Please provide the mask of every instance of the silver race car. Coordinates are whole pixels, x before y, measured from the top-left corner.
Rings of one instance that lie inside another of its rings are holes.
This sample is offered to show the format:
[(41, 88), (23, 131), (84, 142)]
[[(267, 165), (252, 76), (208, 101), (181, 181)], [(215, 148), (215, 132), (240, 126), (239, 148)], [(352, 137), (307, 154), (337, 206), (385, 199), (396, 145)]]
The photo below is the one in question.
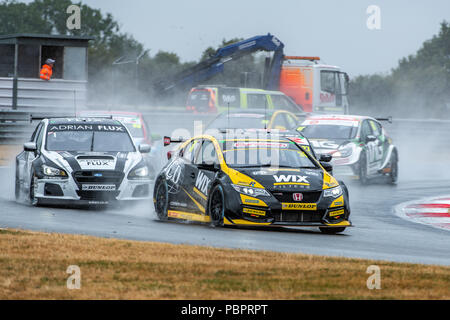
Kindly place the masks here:
[(350, 176), (353, 178), (358, 178), (363, 185), (376, 178), (385, 178), (387, 182), (394, 184), (397, 182), (398, 174), (398, 163), (399, 159), (397, 147), (393, 145), (392, 140), (387, 134), (385, 130), (377, 119), (366, 116), (336, 115), (317, 115), (309, 117), (296, 129), (308, 138), (317, 155), (326, 154), (331, 155), (334, 174), (339, 177)]
[(30, 200), (31, 205), (63, 203), (72, 202), (90, 204), (104, 204), (117, 200), (141, 200), (150, 198), (150, 182), (149, 169), (141, 154), (150, 152), (150, 145), (141, 144), (137, 149), (127, 129), (119, 120), (99, 118), (47, 118), (40, 121), (32, 135), (30, 141), (24, 144), (24, 149), (16, 158), (15, 196), (17, 200), (25, 198)]

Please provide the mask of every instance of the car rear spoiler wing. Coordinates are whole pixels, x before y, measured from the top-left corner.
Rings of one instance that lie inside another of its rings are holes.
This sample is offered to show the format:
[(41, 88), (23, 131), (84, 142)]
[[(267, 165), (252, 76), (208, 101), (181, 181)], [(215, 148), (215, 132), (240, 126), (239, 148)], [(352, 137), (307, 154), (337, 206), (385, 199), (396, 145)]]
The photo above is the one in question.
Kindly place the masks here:
[(181, 137), (177, 139), (172, 139), (172, 138), (168, 136), (164, 136), (163, 139), (164, 146), (167, 146), (171, 144), (172, 143), (181, 143), (186, 141), (186, 139), (182, 139)]
[(44, 119), (66, 118), (94, 118), (109, 119), (113, 119), (112, 115), (98, 116), (95, 115), (86, 117), (82, 117), (71, 115), (58, 115), (46, 116), (42, 115), (34, 116), (31, 114), (30, 115), (30, 123), (36, 120), (38, 120), (40, 121)]
[(392, 116), (390, 116), (386, 118), (375, 118), (376, 120), (381, 121), (386, 121), (390, 123), (392, 123)]

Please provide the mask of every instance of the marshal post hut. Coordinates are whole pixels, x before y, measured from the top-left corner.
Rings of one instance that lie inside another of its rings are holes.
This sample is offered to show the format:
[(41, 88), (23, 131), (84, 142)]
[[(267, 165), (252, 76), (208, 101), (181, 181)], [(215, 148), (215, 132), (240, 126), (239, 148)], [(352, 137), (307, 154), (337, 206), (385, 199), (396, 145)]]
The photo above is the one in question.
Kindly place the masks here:
[[(87, 72), (88, 62), (88, 44), (92, 37), (69, 36), (61, 35), (18, 34), (0, 36), (0, 111), (14, 110), (28, 112), (72, 111), (85, 106), (86, 102), (88, 76)], [(40, 70), (48, 58), (55, 60), (51, 81), (40, 80)]]

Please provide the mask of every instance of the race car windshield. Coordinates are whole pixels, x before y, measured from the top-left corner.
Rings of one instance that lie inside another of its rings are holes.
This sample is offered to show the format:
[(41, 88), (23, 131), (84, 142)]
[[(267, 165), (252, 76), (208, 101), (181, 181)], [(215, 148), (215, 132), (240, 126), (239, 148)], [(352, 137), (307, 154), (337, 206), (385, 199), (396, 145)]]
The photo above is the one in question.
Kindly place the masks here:
[(336, 125), (308, 125), (310, 126), (305, 126), (301, 132), (303, 135), (311, 139), (351, 139), (355, 137), (357, 132), (357, 127), (350, 126)]
[(106, 152), (134, 152), (135, 149), (128, 134), (123, 132), (110, 132), (88, 131), (48, 131), (47, 136), (46, 149), (50, 151), (83, 151)]
[(139, 124), (124, 123), (133, 138), (143, 138), (144, 136), (142, 126)]
[(307, 168), (317, 168), (316, 164), (300, 149), (293, 143), (288, 142), (284, 143), (260, 142), (236, 142), (232, 143), (227, 143), (224, 152), (225, 161), (229, 167), (269, 167)]
[(205, 90), (194, 90), (190, 95), (188, 99), (188, 103), (190, 106), (201, 107), (208, 107), (209, 105), (210, 95), (209, 91)]

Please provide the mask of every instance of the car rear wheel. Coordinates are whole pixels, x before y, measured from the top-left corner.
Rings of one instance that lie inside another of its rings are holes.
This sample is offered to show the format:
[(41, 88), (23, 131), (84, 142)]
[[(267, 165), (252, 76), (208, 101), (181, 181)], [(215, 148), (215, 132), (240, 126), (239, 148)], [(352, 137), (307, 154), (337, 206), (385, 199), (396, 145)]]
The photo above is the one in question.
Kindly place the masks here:
[(347, 227), (319, 227), (320, 231), (325, 234), (335, 234), (343, 232), (346, 228)]
[(208, 209), (211, 220), (211, 225), (215, 227), (223, 226), (225, 206), (224, 195), (222, 186), (217, 185), (212, 189), (208, 206)]
[(368, 184), (367, 169), (367, 164), (366, 157), (363, 155), (362, 154), (359, 164), (359, 179), (361, 184), (366, 185)]
[(391, 165), (391, 171), (389, 175), (389, 183), (394, 185), (397, 183), (398, 177), (398, 163), (397, 154), (395, 153), (392, 154)]
[(159, 220), (164, 221), (168, 220), (168, 188), (167, 184), (165, 180), (161, 179), (158, 183), (156, 187), (155, 197), (156, 199), (155, 205), (155, 209), (157, 216)]
[(15, 183), (15, 199), (16, 201), (20, 200), (21, 192), (21, 188), (19, 176), (19, 171), (17, 165), (16, 166)]

